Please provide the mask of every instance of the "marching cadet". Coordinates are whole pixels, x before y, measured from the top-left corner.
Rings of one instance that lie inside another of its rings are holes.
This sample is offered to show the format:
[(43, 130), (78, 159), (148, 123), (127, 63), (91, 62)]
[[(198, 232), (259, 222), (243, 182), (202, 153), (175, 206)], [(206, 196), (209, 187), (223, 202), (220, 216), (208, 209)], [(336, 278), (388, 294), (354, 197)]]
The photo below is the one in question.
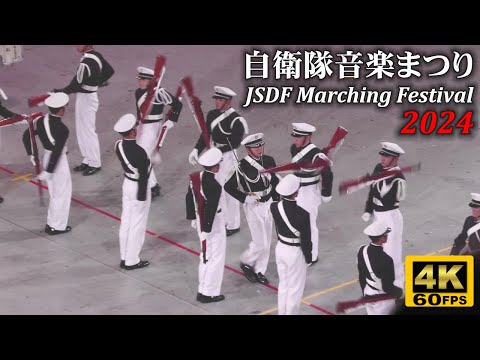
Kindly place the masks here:
[[(392, 257), (395, 267), (395, 285), (404, 289), (404, 275), (402, 239), (403, 239), (403, 216), (399, 208), (400, 202), (406, 198), (406, 182), (404, 174), (400, 172), (383, 180), (377, 181), (371, 185), (366, 203), (365, 210), (362, 218), (366, 223), (370, 220), (372, 213), (374, 216), (373, 220), (377, 220), (381, 221), (391, 228), (391, 232), (389, 236), (389, 240), (383, 247), (385, 252)], [(391, 142), (381, 142), (380, 161), (374, 168), (372, 176), (378, 175), (385, 171), (393, 171), (400, 170), (398, 164), (399, 156), (405, 154), (403, 149), (398, 145)]]
[(460, 251), (465, 247), (467, 238), (469, 238), (470, 234), (468, 234), (469, 231), (480, 223), (480, 193), (471, 193), (471, 200), (468, 207), (471, 207), (471, 216), (467, 216), (464, 222), (464, 224), (461, 232), (454, 240), (450, 255), (459, 255)]
[(54, 92), (64, 92), (68, 94), (76, 93), (75, 116), (75, 124), (79, 148), (83, 159), (81, 164), (72, 168), (76, 172), (81, 172), (85, 176), (93, 175), (101, 170), (101, 157), (99, 141), (96, 131), (96, 115), (99, 105), (99, 101), (97, 92), (99, 87), (107, 85), (107, 80), (113, 75), (114, 71), (110, 65), (99, 52), (94, 50), (94, 45), (77, 45), (77, 51), (83, 55), (75, 77), (71, 81), (69, 85), (62, 89), (54, 89)]
[[(150, 158), (157, 163), (160, 162), (158, 157), (153, 157), (156, 153), (156, 147), (162, 125), (166, 126), (169, 131), (178, 120), (183, 104), (173, 95), (163, 88), (157, 88), (153, 99), (150, 113), (145, 118), (139, 129), (139, 133), (137, 137), (137, 144), (143, 147)], [(137, 118), (140, 119), (140, 108), (146, 99), (154, 74), (154, 70), (144, 67), (137, 67), (137, 73), (138, 87), (135, 93), (136, 106), (137, 114)], [(156, 184), (152, 189), (152, 197), (160, 196), (160, 185), (158, 184), (153, 168), (152, 170), (152, 177)], [(164, 107), (170, 104), (172, 110), (169, 118), (165, 123), (161, 123), (164, 117)]]
[[(311, 220), (312, 250), (312, 265), (318, 261), (318, 255), (319, 239), (317, 223), (318, 212), (319, 206), (323, 203), (328, 203), (332, 198), (333, 173), (329, 165), (320, 170), (316, 169), (303, 169), (294, 173), (299, 178), (301, 185), (298, 196), (297, 201), (299, 205), (309, 212)], [(311, 141), (312, 135), (316, 130), (315, 126), (305, 123), (292, 123), (293, 127), (293, 131), (291, 134), (293, 141), (290, 150), (292, 158), (291, 163), (312, 162), (322, 159), (326, 159), (325, 154), (315, 145)]]
[[(0, 100), (0, 116), (4, 118), (11, 118), (19, 115), (9, 110), (5, 107), (2, 104)], [(6, 100), (7, 100), (7, 97), (1, 88), (0, 90), (0, 97), (1, 97)], [(0, 202), (1, 204), (4, 200), (3, 197), (0, 196)]]
[[(222, 187), (217, 181), (215, 176), (219, 170), (223, 155), (218, 148), (212, 147), (200, 156), (198, 163), (204, 167), (204, 171), (200, 171), (200, 194), (195, 193), (190, 185), (186, 197), (186, 218), (192, 221), (192, 227), (197, 227), (201, 244), (202, 251), (199, 256), (199, 283), (196, 300), (202, 303), (218, 302), (224, 300), (225, 296), (221, 294), (221, 287), (223, 279), (226, 251), (226, 239), (224, 211), (222, 197)], [(198, 205), (201, 196), (204, 201), (203, 211), (200, 215)]]
[(149, 261), (144, 260), (140, 260), (139, 255), (144, 243), (147, 223), (151, 202), (151, 191), (148, 190), (155, 185), (151, 178), (151, 163), (144, 149), (136, 143), (136, 131), (137, 121), (135, 115), (131, 114), (126, 114), (121, 117), (114, 126), (114, 130), (120, 134), (124, 139), (118, 140), (115, 145), (115, 151), (124, 171), (125, 177), (122, 188), (122, 206), (121, 223), (119, 231), (120, 259), (120, 267), (127, 270), (132, 270), (142, 268), (150, 265)]
[(312, 248), (310, 218), (309, 213), (303, 208), (298, 205), (296, 199), (298, 195), (301, 184), (299, 178), (292, 174), (287, 174), (279, 183), (276, 187), (276, 191), (279, 195), (284, 196), (283, 200), (278, 202), (273, 202), (270, 207), (277, 232), (278, 240), (275, 251), (278, 275), (279, 276), (278, 295), (278, 315), (298, 315), (305, 287), (307, 267), (312, 261)]
[[(44, 148), (43, 165), (43, 171), (37, 176), (38, 180), (46, 181), (48, 188), (50, 199), (48, 208), (47, 223), (45, 227), (45, 232), (50, 235), (55, 235), (65, 233), (71, 231), (71, 226), (67, 225), (68, 221), (71, 202), (72, 190), (72, 186), (71, 175), (67, 155), (67, 149), (65, 145), (69, 135), (69, 131), (67, 127), (61, 120), (65, 113), (66, 107), (69, 101), (69, 96), (61, 92), (57, 92), (48, 97), (43, 103), (49, 108), (49, 114), (34, 120), (35, 133), (39, 138)], [(23, 133), (23, 143), (32, 163), (35, 164), (29, 129)]]
[(264, 154), (264, 147), (265, 143), (263, 133), (258, 133), (246, 137), (241, 143), (246, 148), (247, 156), (242, 159), (238, 165), (238, 171), (231, 173), (224, 186), (226, 192), (243, 204), (246, 219), (249, 226), (252, 238), (248, 248), (241, 254), (241, 268), (249, 281), (265, 284), (270, 283), (265, 276), (269, 260), (273, 224), (270, 209), (271, 200), (279, 201), (279, 196), (274, 189), (280, 180), (276, 174), (261, 174), (263, 170), (277, 166), (273, 157)]
[[(362, 291), (364, 297), (373, 297), (384, 294), (390, 295), (395, 298), (400, 298), (403, 294), (403, 289), (394, 285), (395, 275), (395, 271), (393, 259), (383, 250), (392, 229), (387, 226), (380, 221), (375, 221), (364, 229), (364, 233), (371, 239), (371, 243), (360, 247), (357, 254), (357, 266), (359, 274), (359, 281)], [(390, 299), (366, 304), (367, 315), (391, 315), (396, 309), (395, 299)]]
[[(209, 111), (206, 118), (206, 125), (210, 139), (214, 146), (220, 149), (223, 154), (223, 164), (217, 176), (219, 183), (223, 186), (230, 171), (233, 171), (238, 161), (236, 153), (236, 149), (240, 146), (242, 140), (245, 134), (248, 134), (248, 127), (245, 119), (238, 114), (231, 106), (232, 98), (237, 94), (229, 88), (218, 86), (214, 87), (215, 92), (214, 96), (216, 109)], [(225, 197), (226, 207), (226, 226), (227, 236), (233, 235), (240, 230), (240, 203), (230, 195), (223, 193)], [(190, 164), (195, 165), (198, 161), (198, 156), (206, 147), (204, 139), (201, 134), (196, 144), (189, 156)]]

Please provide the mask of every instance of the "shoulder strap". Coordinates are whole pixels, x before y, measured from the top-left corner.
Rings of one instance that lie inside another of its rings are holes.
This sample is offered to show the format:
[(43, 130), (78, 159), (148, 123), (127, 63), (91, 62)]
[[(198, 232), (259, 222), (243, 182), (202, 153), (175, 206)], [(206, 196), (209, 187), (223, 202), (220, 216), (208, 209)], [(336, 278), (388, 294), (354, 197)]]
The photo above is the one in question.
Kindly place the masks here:
[(244, 159), (252, 166), (258, 170), (260, 175), (261, 176), (265, 176), (270, 182), (271, 178), (271, 174), (269, 173), (262, 174), (262, 170), (263, 171), (266, 169), (262, 166), (249, 155), (247, 155)]
[(310, 151), (317, 147), (312, 143), (308, 145), (293, 157), (291, 162), (294, 163), (298, 162), (298, 161)]
[(84, 58), (89, 58), (95, 60), (99, 66), (100, 72), (102, 69), (102, 63), (98, 56), (95, 55), (90, 53), (85, 53), (84, 56)]
[(210, 126), (211, 130), (213, 131), (214, 128), (223, 120), (234, 112), (236, 111), (232, 108), (230, 108), (213, 120)]
[(51, 133), (49, 118), (49, 114), (46, 114), (43, 121), (46, 134), (49, 140), (52, 145), (55, 145), (55, 140)]
[(366, 245), (363, 249), (363, 256), (367, 269), (369, 272), (372, 279), (373, 280), (371, 280), (367, 278), (366, 281), (367, 283), (372, 289), (377, 290), (382, 290), (381, 281), (375, 274), (373, 271), (368, 255), (367, 250), (369, 246), (370, 245)]
[(278, 209), (281, 216), (284, 222), (292, 233), (297, 237), (301, 236), (300, 235), (300, 232), (292, 226), (285, 212), (283, 205), (283, 200), (278, 203)]
[(123, 141), (119, 141), (118, 146), (118, 148), (122, 157), (123, 160), (126, 165), (132, 172), (134, 174), (138, 176), (139, 175), (138, 170), (138, 169), (132, 166), (128, 160), (124, 152), (123, 145)]

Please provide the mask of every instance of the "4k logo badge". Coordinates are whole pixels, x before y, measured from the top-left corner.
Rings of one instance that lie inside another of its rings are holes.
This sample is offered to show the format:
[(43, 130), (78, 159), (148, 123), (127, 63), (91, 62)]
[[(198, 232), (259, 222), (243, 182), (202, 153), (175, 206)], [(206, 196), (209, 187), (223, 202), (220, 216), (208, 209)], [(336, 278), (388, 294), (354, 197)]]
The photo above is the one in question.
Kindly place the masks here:
[(405, 305), (411, 307), (472, 307), (474, 304), (474, 265), (473, 256), (469, 255), (463, 256), (406, 256), (405, 266), (406, 280)]

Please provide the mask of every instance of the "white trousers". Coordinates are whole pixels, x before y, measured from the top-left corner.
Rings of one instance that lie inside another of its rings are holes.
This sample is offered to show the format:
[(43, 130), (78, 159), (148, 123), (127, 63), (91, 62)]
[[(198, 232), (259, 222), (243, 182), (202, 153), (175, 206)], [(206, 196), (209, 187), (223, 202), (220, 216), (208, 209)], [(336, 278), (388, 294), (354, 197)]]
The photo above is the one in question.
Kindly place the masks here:
[(278, 275), (279, 276), (278, 295), (278, 315), (298, 315), (300, 310), (300, 306), (304, 291), (306, 279), (307, 265), (301, 247), (289, 246), (278, 241), (275, 250)]
[[(151, 158), (155, 150), (161, 128), (160, 122), (155, 122), (153, 123), (147, 123), (140, 125), (140, 130), (136, 137), (137, 144), (141, 146), (146, 152), (148, 157)], [(157, 184), (157, 180), (152, 166), (151, 176), (153, 181)]]
[(313, 185), (305, 186), (300, 187), (298, 195), (296, 199), (298, 205), (308, 211), (310, 215), (311, 236), (312, 244), (312, 261), (318, 260), (319, 240), (319, 234), (317, 224), (318, 210), (321, 203), (321, 192), (320, 188), (318, 184)]
[(123, 194), (122, 199), (122, 206), (121, 223), (119, 231), (120, 256), (121, 260), (125, 260), (125, 265), (129, 266), (137, 264), (140, 260), (139, 255), (145, 240), (147, 223), (151, 202), (150, 182), (147, 188), (145, 201), (137, 201), (138, 183), (125, 178), (122, 187)]
[[(226, 228), (231, 230), (236, 229), (240, 227), (240, 202), (225, 191), (222, 191), (222, 196), (224, 199), (225, 206), (223, 210), (225, 218)], [(223, 161), (221, 162), (219, 171), (216, 173), (215, 177), (222, 187), (222, 189), (225, 183), (228, 178), (229, 173), (235, 168), (237, 162), (234, 151), (223, 152)]]
[(246, 218), (251, 234), (251, 241), (248, 248), (242, 253), (240, 258), (241, 262), (254, 267), (255, 273), (261, 272), (262, 274), (266, 273), (270, 255), (270, 251), (272, 236), (273, 219), (271, 214), (270, 207), (272, 201), (271, 199), (266, 202), (260, 202), (256, 204), (243, 204), (243, 206)]
[(403, 238), (403, 217), (399, 209), (389, 210), (391, 211), (379, 212), (373, 211), (374, 216), (373, 220), (379, 220), (392, 229), (388, 236), (387, 242), (383, 246), (384, 252), (392, 257), (395, 269), (395, 278), (394, 285), (395, 285), (403, 289), (406, 287), (404, 285), (405, 281), (402, 246)]
[[(50, 198), (49, 202), (47, 220), (47, 224), (56, 230), (64, 231), (68, 223), (72, 192), (72, 185), (70, 169), (66, 152), (66, 148), (64, 148), (59, 158), (53, 173), (51, 179), (46, 181)], [(50, 158), (51, 151), (45, 150), (43, 158), (43, 169), (47, 169)]]
[(380, 301), (375, 303), (367, 304), (366, 303), (366, 307), (367, 315), (392, 315), (395, 310), (396, 306), (395, 304), (395, 300), (386, 300), (384, 301)]
[(205, 256), (207, 263), (204, 262), (204, 255), (202, 251), (200, 251), (199, 260), (199, 266), (198, 270), (199, 280), (198, 292), (207, 296), (217, 296), (221, 294), (221, 287), (223, 279), (226, 251), (226, 234), (225, 229), (224, 208), (221, 212), (216, 214), (214, 221), (212, 225), (212, 229), (206, 241), (206, 249)]
[(99, 104), (98, 96), (96, 92), (91, 93), (76, 93), (75, 118), (75, 123), (78, 143), (81, 154), (83, 158), (82, 163), (86, 164), (92, 167), (101, 167), (101, 158), (99, 140), (96, 131), (96, 114)]

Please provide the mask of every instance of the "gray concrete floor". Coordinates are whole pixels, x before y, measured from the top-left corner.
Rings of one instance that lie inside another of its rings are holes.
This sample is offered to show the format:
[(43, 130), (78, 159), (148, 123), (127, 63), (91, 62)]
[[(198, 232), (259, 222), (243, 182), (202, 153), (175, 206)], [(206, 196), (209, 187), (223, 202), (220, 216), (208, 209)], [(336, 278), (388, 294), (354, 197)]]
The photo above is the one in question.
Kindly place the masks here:
[[(70, 216), (71, 233), (50, 237), (43, 232), (48, 207), (39, 205), (36, 183), (17, 177), (34, 172), (21, 143), (22, 127), (0, 128), (0, 193), (6, 200), (0, 207), (0, 314), (168, 314), (225, 315), (276, 314), (278, 278), (275, 265), (274, 240), (267, 276), (271, 281), (271, 286), (252, 284), (245, 279), (239, 269), (239, 256), (248, 245), (250, 234), (242, 212), (241, 232), (227, 239), (227, 257), (222, 290), (227, 299), (221, 303), (201, 304), (194, 300), (197, 290), (198, 238), (185, 217), (184, 199), (189, 173), (199, 169), (188, 164), (188, 156), (199, 134), (186, 102), (178, 124), (169, 134), (162, 150), (163, 163), (155, 167), (163, 194), (152, 202), (145, 244), (140, 257), (151, 261), (149, 268), (129, 272), (119, 269), (118, 230), (120, 226), (122, 170), (112, 148), (119, 135), (112, 130), (116, 120), (125, 113), (135, 112), (136, 66), (153, 66), (155, 55), (160, 54), (167, 56), (167, 70), (162, 84), (173, 93), (181, 76), (192, 75), (197, 94), (202, 99), (204, 112), (212, 108), (211, 96), (214, 84), (230, 87), (239, 94), (233, 105), (248, 121), (251, 133), (264, 132), (266, 136), (266, 153), (274, 156), (278, 164), (290, 162), (289, 153), (291, 122), (308, 122), (318, 127), (312, 141), (321, 147), (326, 145), (338, 125), (350, 130), (344, 145), (335, 155), (333, 201), (320, 207), (318, 222), (320, 237), (319, 263), (309, 269), (301, 315), (334, 315), (336, 301), (356, 299), (360, 296), (355, 260), (357, 248), (368, 241), (362, 230), (366, 225), (361, 219), (367, 192), (363, 190), (347, 196), (338, 196), (338, 182), (369, 173), (378, 161), (379, 141), (394, 141), (406, 149), (400, 165), (422, 162), (422, 171), (407, 175), (408, 193), (401, 206), (405, 222), (404, 235), (404, 255), (447, 254), (469, 211), (470, 192), (480, 192), (477, 123), (472, 136), (429, 136), (401, 137), (397, 135), (405, 107), (393, 105), (383, 110), (373, 105), (259, 105), (242, 109), (248, 85), (244, 78), (244, 53), (253, 49), (249, 46), (114, 46), (100, 45), (96, 47), (111, 62), (116, 71), (110, 85), (99, 92), (100, 106), (97, 116), (97, 129), (101, 143), (103, 170), (90, 178), (73, 173), (73, 198)], [(5, 104), (14, 111), (28, 113), (27, 98), (66, 85), (74, 74), (79, 58), (74, 46), (58, 46), (24, 45), (24, 61), (14, 65), (0, 67), (0, 86), (10, 98)], [(419, 88), (439, 87), (466, 88), (474, 75), (464, 80), (455, 80), (452, 75), (437, 79), (410, 80), (411, 86)], [(81, 161), (74, 126), (74, 105), (67, 110), (64, 120), (71, 132), (68, 144), (70, 167)], [(398, 52), (409, 49), (425, 55), (451, 54), (454, 48), (447, 46), (396, 46), (390, 51)], [(298, 49), (332, 49), (333, 54), (350, 47), (313, 45)], [(456, 46), (455, 50), (479, 54), (479, 46)], [(258, 50), (297, 49), (293, 46), (255, 46)], [(387, 88), (394, 89), (400, 83), (394, 79), (385, 82)], [(328, 89), (339, 85), (334, 79), (323, 83)], [(442, 109), (464, 110), (460, 105), (445, 105)], [(354, 46), (359, 52), (376, 48)], [(353, 85), (375, 84), (364, 79)], [(413, 109), (425, 110), (430, 107), (423, 105)], [(360, 315), (365, 313), (361, 310), (351, 314)], [(48, 192), (43, 193), (48, 205)]]

